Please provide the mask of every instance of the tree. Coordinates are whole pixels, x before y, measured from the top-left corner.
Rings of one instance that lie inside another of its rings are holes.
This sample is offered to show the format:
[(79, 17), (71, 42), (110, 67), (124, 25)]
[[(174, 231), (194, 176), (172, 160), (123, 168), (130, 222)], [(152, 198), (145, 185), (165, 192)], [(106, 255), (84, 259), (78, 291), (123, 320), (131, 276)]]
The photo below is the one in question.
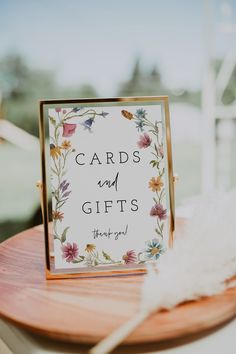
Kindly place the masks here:
[(32, 69), (21, 56), (15, 54), (13, 55), (8, 55), (0, 60), (0, 91), (2, 91), (5, 102), (6, 118), (7, 119), (28, 132), (34, 135), (38, 136), (38, 100), (43, 99), (93, 97), (98, 96), (95, 90), (91, 85), (87, 84), (82, 85), (75, 88), (71, 87), (66, 88), (56, 85), (56, 77), (54, 71)]

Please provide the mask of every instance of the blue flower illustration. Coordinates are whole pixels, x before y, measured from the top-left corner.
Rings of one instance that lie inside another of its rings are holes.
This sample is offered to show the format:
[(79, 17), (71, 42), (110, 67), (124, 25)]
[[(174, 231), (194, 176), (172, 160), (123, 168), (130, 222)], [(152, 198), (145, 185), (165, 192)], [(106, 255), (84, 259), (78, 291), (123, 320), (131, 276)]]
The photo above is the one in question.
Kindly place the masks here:
[(139, 119), (145, 119), (147, 114), (146, 110), (145, 110), (142, 108), (138, 109), (137, 108), (135, 116)]
[(146, 244), (147, 247), (146, 248), (144, 251), (144, 255), (147, 260), (157, 260), (160, 256), (160, 255), (164, 254), (166, 250), (161, 242), (156, 238), (155, 238), (150, 241), (147, 241)]
[(109, 113), (102, 111), (101, 116), (105, 118)]
[(90, 118), (88, 119), (82, 123), (83, 127), (87, 130), (91, 131), (92, 124), (94, 123), (94, 118)]
[(138, 131), (142, 132), (145, 130), (143, 129), (144, 125), (145, 125), (143, 120), (139, 119), (135, 121), (136, 127), (138, 130)]

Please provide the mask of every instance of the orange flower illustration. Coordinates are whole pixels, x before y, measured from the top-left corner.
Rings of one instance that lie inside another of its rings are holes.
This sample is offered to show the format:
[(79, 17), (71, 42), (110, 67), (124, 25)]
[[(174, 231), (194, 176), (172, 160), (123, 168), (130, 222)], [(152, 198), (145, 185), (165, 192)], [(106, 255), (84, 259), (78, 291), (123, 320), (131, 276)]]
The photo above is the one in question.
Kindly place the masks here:
[(160, 176), (156, 177), (158, 178), (153, 177), (149, 182), (149, 188), (154, 192), (160, 191), (161, 189), (164, 185), (164, 184)]
[(55, 144), (50, 144), (50, 154), (53, 159), (56, 159), (54, 158), (58, 159), (58, 158), (61, 154), (60, 147), (58, 146), (53, 145)]
[(85, 251), (89, 253), (93, 252), (96, 248), (97, 247), (93, 244), (87, 244), (85, 250)]
[(63, 217), (64, 217), (64, 213), (63, 213), (59, 211), (53, 211), (52, 214), (53, 219), (56, 220), (62, 221)]
[(65, 150), (67, 150), (71, 148), (71, 142), (68, 140), (64, 140), (61, 145), (61, 148)]
[(121, 112), (123, 116), (124, 117), (129, 120), (133, 119), (134, 117), (132, 113), (126, 110), (122, 110)]

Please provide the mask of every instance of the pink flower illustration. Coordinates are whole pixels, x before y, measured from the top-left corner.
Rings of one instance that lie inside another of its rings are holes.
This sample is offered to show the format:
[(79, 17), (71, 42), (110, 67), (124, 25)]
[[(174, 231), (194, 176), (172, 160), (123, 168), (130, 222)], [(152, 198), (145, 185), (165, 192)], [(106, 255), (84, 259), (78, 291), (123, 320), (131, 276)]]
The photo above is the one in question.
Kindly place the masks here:
[(63, 132), (62, 136), (65, 137), (71, 137), (75, 132), (76, 128), (76, 124), (64, 123), (63, 126)]
[(164, 150), (163, 145), (160, 145), (158, 149), (158, 152), (161, 158), (165, 157), (164, 156)]
[(149, 147), (152, 141), (148, 134), (146, 133), (145, 133), (141, 136), (140, 137), (140, 138), (138, 142), (137, 143), (137, 144), (139, 148), (145, 148)]
[(58, 113), (62, 112), (61, 111), (61, 109), (62, 108), (59, 107), (55, 108), (55, 111)]
[(67, 243), (67, 244), (62, 246), (61, 248), (62, 252), (62, 256), (65, 260), (66, 258), (66, 262), (71, 262), (76, 258), (77, 258), (79, 251), (78, 247), (76, 243), (73, 243), (73, 245), (68, 242)]
[(157, 205), (153, 206), (150, 212), (150, 216), (158, 216), (160, 220), (165, 220), (167, 216), (167, 210), (163, 208), (164, 207), (160, 204), (155, 204)]
[(131, 263), (133, 263), (137, 261), (137, 257), (135, 252), (134, 250), (130, 250), (128, 251), (124, 254), (122, 258), (126, 264)]

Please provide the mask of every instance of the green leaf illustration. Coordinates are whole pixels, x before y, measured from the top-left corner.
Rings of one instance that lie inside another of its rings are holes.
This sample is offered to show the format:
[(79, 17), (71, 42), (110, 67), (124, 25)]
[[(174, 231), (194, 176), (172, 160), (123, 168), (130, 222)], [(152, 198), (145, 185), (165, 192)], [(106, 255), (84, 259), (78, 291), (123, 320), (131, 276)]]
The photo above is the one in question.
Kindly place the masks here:
[(57, 172), (55, 171), (56, 170), (51, 167), (51, 171), (55, 174), (57, 175)]
[(67, 173), (67, 170), (64, 170), (62, 173), (62, 177), (66, 175), (65, 174)]
[(61, 237), (61, 241), (63, 244), (66, 240), (67, 231), (68, 231), (70, 227), (66, 227), (63, 232)]
[(154, 144), (155, 151), (157, 152), (158, 155), (158, 149), (156, 144)]
[(102, 254), (105, 260), (110, 261), (112, 261), (111, 257), (106, 253), (103, 251), (102, 250)]
[(78, 260), (73, 260), (72, 263), (75, 264), (80, 263), (84, 260), (82, 259), (76, 259)]
[(94, 261), (94, 265), (96, 266), (99, 265), (99, 262), (96, 258)]
[(49, 116), (49, 118), (52, 125), (53, 123), (54, 127), (56, 125), (56, 121), (53, 117)]
[(60, 238), (58, 236), (54, 235), (54, 239), (56, 239), (60, 241)]
[(163, 167), (162, 173), (161, 171), (160, 177), (162, 177), (164, 175), (165, 169)]

